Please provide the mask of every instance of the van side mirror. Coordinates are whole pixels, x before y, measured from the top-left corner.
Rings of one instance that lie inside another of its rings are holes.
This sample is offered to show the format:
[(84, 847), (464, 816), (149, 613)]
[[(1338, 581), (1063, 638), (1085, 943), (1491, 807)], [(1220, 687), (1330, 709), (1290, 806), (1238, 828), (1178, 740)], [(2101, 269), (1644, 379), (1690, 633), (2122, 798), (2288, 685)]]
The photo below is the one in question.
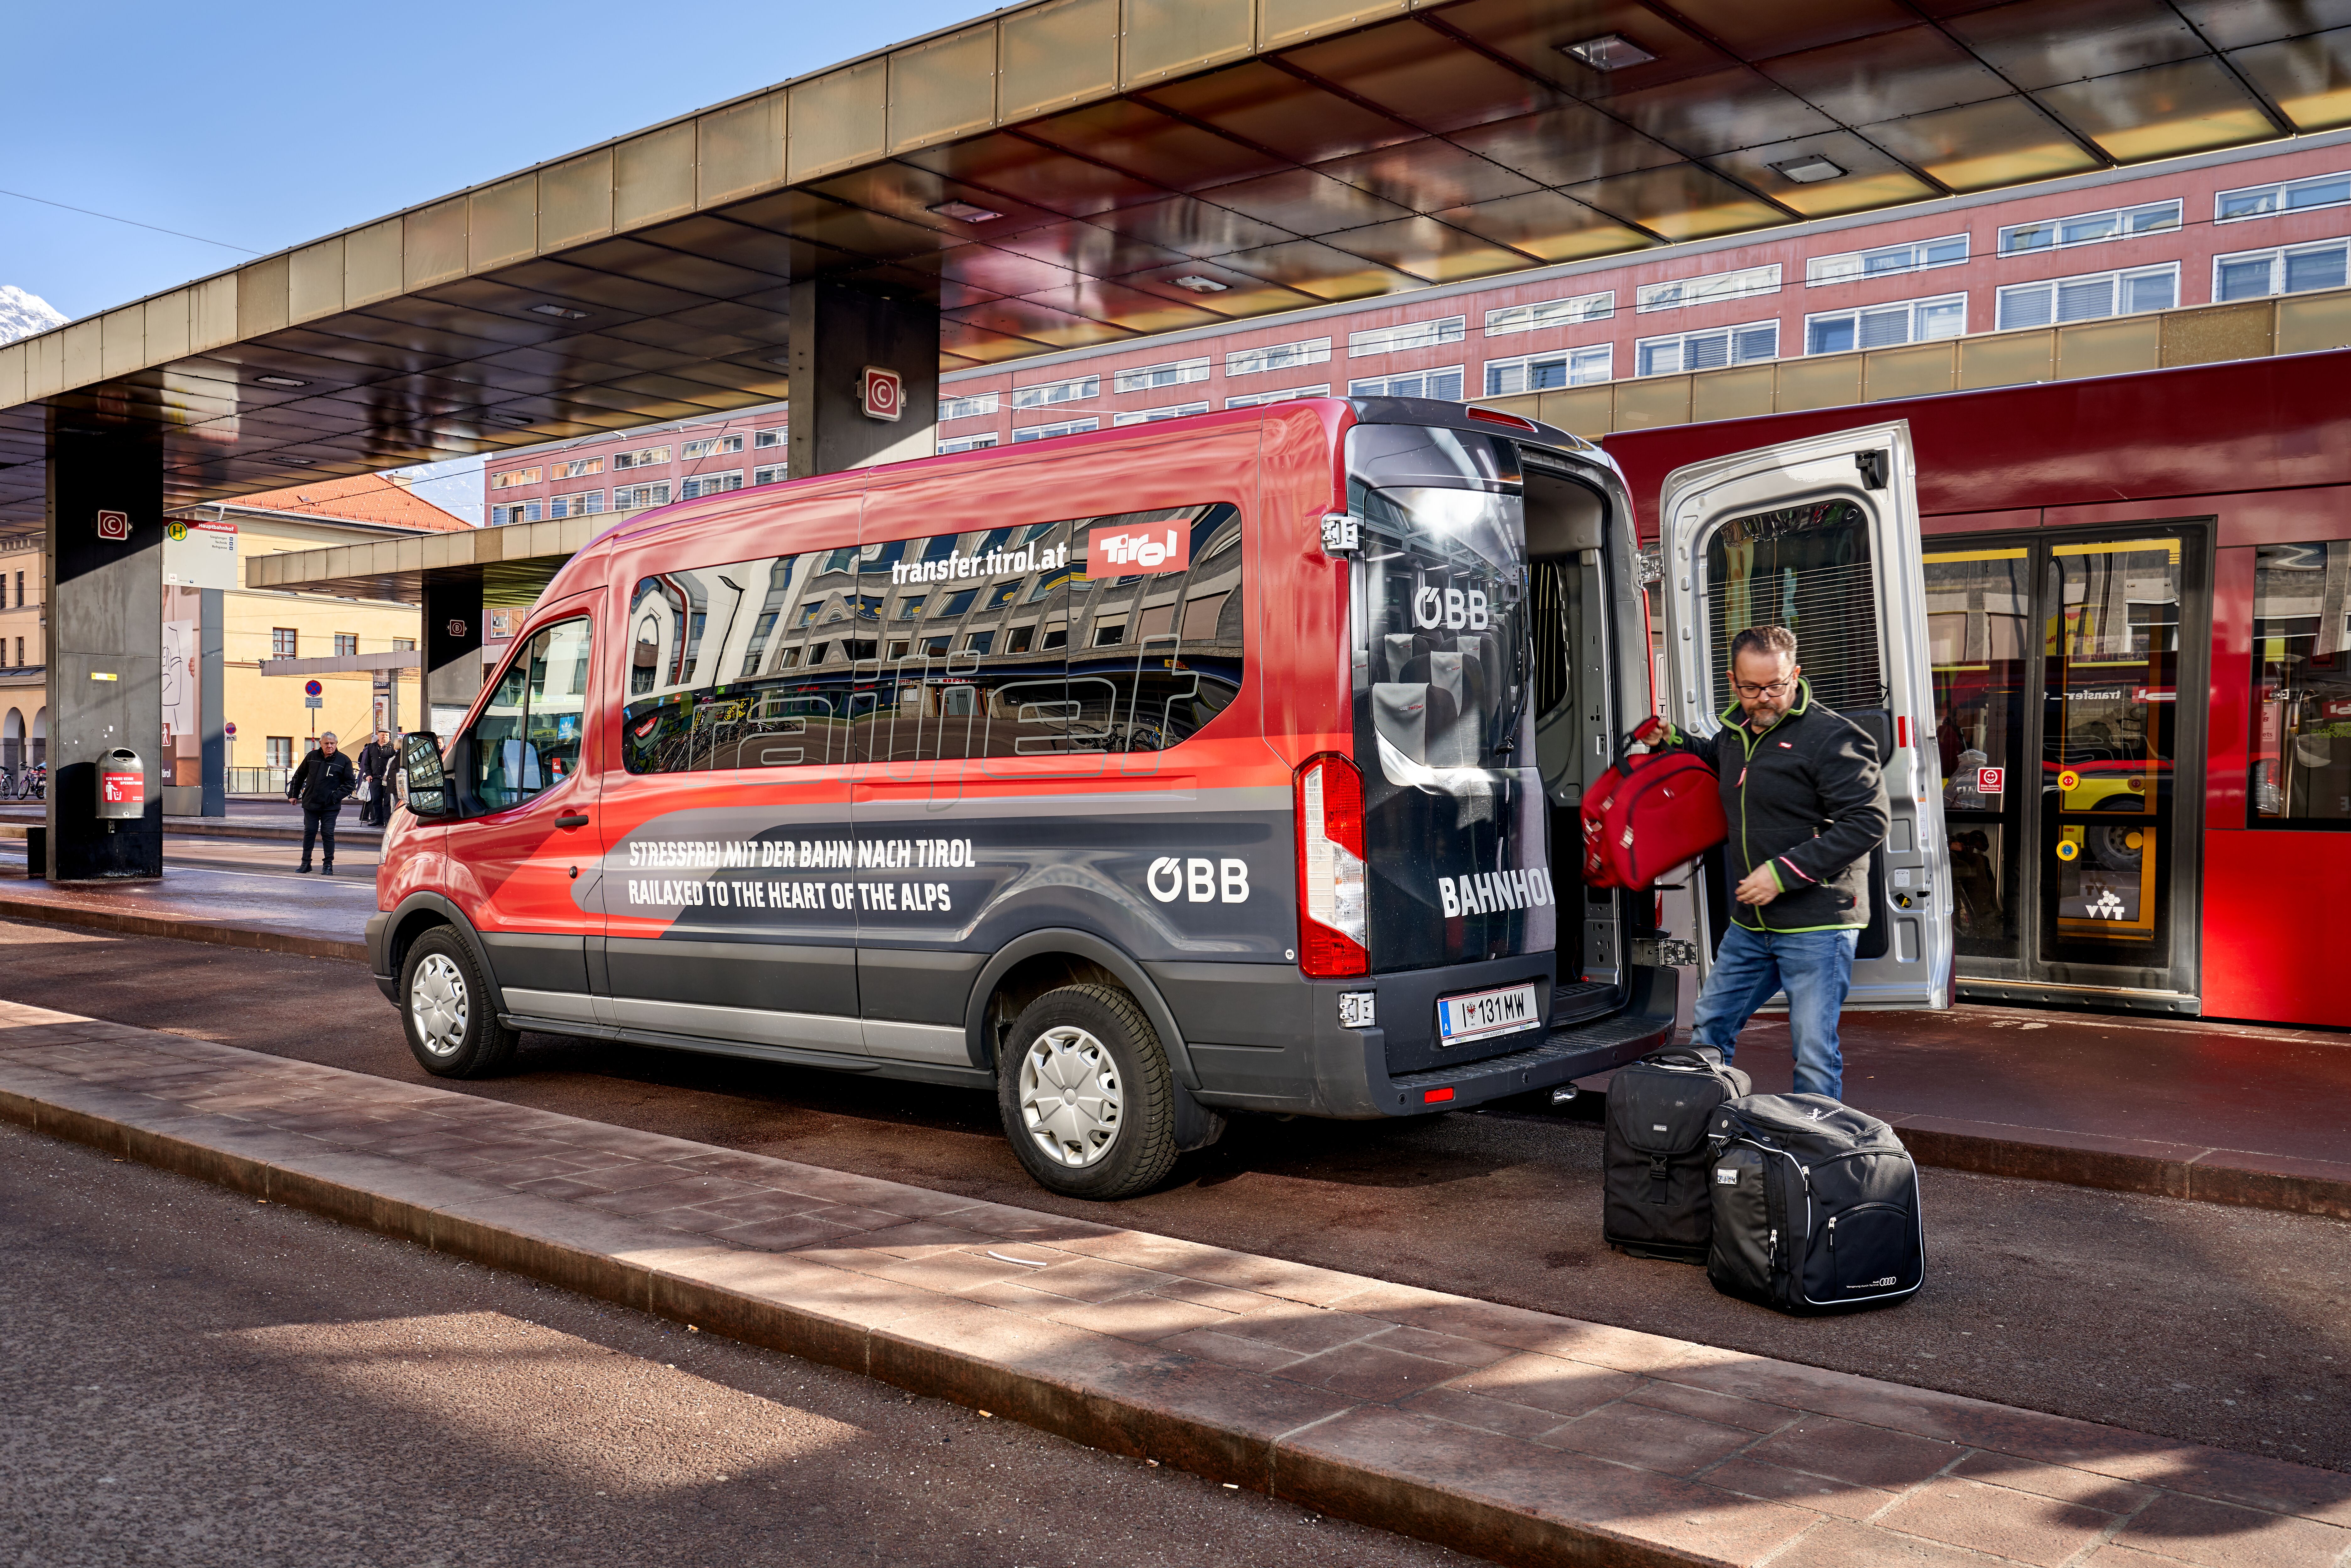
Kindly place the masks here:
[(438, 819), (455, 815), (455, 806), (435, 737), (426, 733), (413, 733), (403, 738), (402, 764), (407, 781), (407, 809), (419, 819)]

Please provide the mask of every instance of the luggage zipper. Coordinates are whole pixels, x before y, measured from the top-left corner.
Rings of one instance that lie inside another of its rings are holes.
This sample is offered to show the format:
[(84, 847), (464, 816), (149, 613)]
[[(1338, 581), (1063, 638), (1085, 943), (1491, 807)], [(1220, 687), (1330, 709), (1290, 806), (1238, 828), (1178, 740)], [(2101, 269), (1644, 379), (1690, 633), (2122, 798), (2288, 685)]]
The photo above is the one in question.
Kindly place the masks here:
[(1836, 1245), (1837, 1217), (1832, 1216), (1826, 1223), (1826, 1249), (1833, 1257)]

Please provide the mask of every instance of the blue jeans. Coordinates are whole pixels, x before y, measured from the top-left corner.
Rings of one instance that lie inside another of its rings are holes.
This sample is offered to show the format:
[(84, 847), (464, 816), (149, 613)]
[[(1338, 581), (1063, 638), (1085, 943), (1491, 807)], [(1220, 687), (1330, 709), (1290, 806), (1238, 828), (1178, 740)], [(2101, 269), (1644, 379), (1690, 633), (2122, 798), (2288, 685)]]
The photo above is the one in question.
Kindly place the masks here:
[(1778, 934), (1754, 931), (1734, 922), (1726, 935), (1695, 1008), (1694, 1042), (1717, 1048), (1727, 1064), (1732, 1059), (1736, 1037), (1754, 1011), (1782, 988), (1787, 993), (1794, 1057), (1795, 1092), (1842, 1098), (1842, 1062), (1838, 1033), (1839, 1012), (1848, 993), (1859, 931), (1852, 930)]

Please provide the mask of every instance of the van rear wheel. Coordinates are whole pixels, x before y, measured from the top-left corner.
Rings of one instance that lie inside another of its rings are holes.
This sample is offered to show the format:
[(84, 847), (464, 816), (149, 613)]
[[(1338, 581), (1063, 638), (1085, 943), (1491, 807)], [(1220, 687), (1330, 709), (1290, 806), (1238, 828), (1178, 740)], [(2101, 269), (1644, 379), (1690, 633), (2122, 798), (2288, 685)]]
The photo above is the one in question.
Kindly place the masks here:
[(1113, 987), (1091, 984), (1062, 987), (1036, 998), (1016, 1019), (998, 1061), (999, 1108), (1007, 1137), (1025, 1168), (1043, 1186), (1066, 1196), (1108, 1201), (1144, 1193), (1165, 1179), (1176, 1162), (1174, 1083), (1167, 1060), (1155, 1030), (1131, 996)]
[(402, 967), (400, 1010), (407, 1040), (417, 1061), (434, 1076), (478, 1079), (506, 1071), (515, 1053), (519, 1035), (498, 1021), (473, 955), (462, 936), (450, 926), (437, 925), (420, 936), (410, 946)]

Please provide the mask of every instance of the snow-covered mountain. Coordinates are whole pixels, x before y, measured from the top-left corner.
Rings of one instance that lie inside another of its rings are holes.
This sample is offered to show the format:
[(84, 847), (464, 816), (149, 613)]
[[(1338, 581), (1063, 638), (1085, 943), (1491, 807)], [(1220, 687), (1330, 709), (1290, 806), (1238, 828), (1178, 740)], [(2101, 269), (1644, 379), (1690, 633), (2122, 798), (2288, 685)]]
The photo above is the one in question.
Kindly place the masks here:
[(0, 345), (42, 332), (65, 323), (68, 319), (42, 298), (13, 286), (0, 286)]

